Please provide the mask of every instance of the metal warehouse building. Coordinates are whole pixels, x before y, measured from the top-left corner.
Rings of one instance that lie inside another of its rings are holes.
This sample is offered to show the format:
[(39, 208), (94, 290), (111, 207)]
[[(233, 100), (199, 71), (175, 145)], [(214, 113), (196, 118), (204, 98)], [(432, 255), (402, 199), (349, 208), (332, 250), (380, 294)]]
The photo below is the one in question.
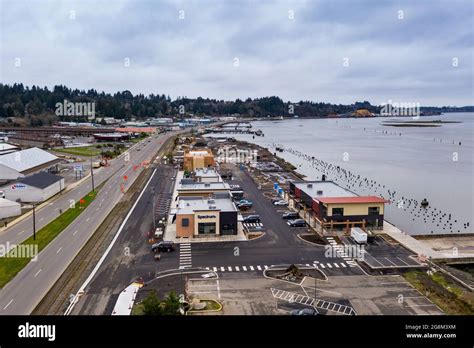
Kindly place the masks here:
[(4, 186), (1, 190), (4, 191), (6, 199), (13, 201), (31, 203), (38, 202), (42, 202), (48, 199), (63, 190), (65, 186), (64, 178), (63, 177), (45, 172), (41, 172), (22, 178), (13, 184)]
[(47, 169), (62, 161), (61, 159), (41, 149), (35, 147), (28, 149), (14, 152), (3, 155), (0, 156), (0, 181), (5, 180), (15, 180), (26, 175), (37, 172), (41, 170)]
[(19, 203), (15, 202), (2, 198), (0, 198), (0, 219), (2, 219), (10, 217), (17, 216), (21, 214), (21, 206)]

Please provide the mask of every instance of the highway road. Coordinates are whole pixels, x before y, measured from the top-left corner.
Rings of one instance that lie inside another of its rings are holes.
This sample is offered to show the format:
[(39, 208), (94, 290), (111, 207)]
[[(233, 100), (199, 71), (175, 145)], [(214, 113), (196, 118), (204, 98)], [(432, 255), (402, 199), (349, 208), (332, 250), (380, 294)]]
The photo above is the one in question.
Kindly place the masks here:
[[(125, 188), (130, 187), (143, 170), (142, 166), (134, 169), (146, 160), (150, 160), (166, 140), (177, 133), (169, 133), (160, 135), (155, 135), (143, 141), (138, 145), (130, 149), (130, 160), (126, 162), (126, 155), (111, 161), (111, 166), (100, 169), (94, 177), (96, 186), (105, 181), (96, 198), (81, 215), (77, 218), (39, 254), (36, 262), (31, 262), (10, 281), (0, 292), (0, 315), (26, 315), (31, 313), (99, 226), (123, 196), (120, 186), (124, 181), (124, 176), (129, 176), (125, 183)], [(69, 199), (77, 200), (89, 192), (91, 187), (90, 178), (81, 185), (71, 191), (66, 193), (51, 205), (39, 210), (37, 215), (38, 229), (58, 215), (57, 209), (61, 207), (64, 211), (69, 205)], [(28, 218), (2, 233), (0, 242), (18, 243), (25, 239), (31, 231), (32, 221)]]
[[(52, 198), (50, 202), (40, 208), (37, 208), (35, 213), (36, 217), (36, 229), (37, 231), (59, 216), (60, 210), (65, 211), (69, 208), (71, 200), (77, 202), (89, 192), (93, 189), (90, 176), (77, 186), (70, 190), (66, 190), (62, 193)], [(30, 215), (17, 223), (12, 225), (0, 232), (0, 244), (6, 245), (8, 241), (11, 246), (22, 242), (33, 234), (33, 217)], [(103, 167), (94, 170), (94, 183), (96, 187), (120, 170), (124, 170), (127, 163), (124, 158), (125, 154), (122, 154), (119, 158), (112, 160), (109, 167)], [(131, 154), (135, 153), (138, 148), (143, 145), (137, 144), (135, 147), (129, 150)]]

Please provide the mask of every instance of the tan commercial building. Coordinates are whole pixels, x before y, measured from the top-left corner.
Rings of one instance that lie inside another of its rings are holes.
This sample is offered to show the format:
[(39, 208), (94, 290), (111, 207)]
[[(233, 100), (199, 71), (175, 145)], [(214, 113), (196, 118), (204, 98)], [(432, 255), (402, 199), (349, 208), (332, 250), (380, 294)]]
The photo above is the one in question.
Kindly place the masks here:
[(205, 168), (210, 167), (215, 165), (215, 161), (212, 152), (208, 149), (203, 149), (201, 150), (186, 150), (184, 156), (183, 169), (190, 172), (194, 171), (199, 168)]
[(380, 197), (374, 196), (359, 196), (353, 192), (337, 185), (333, 182), (329, 181), (290, 182), (290, 194), (308, 209), (313, 212), (314, 216), (322, 222), (340, 226), (345, 225), (346, 228), (358, 226), (377, 228), (382, 228), (384, 219), (384, 209), (386, 200)]
[(237, 235), (238, 231), (237, 219), (238, 211), (235, 205), (229, 195), (220, 193), (211, 198), (199, 197), (180, 197), (175, 219), (176, 225), (176, 237), (186, 237), (190, 238), (204, 236)]

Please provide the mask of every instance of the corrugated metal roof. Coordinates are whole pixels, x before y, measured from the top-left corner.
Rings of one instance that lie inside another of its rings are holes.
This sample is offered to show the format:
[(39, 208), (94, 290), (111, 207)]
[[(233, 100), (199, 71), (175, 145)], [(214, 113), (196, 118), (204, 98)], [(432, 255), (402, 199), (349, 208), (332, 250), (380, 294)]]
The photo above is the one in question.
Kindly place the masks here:
[(59, 158), (41, 149), (35, 147), (32, 148), (7, 154), (0, 156), (0, 163), (15, 170), (19, 172), (23, 172), (35, 167), (51, 162)]
[(373, 196), (353, 196), (351, 197), (322, 197), (314, 200), (327, 204), (341, 204), (362, 203), (383, 203), (387, 202), (383, 199), (379, 197)]

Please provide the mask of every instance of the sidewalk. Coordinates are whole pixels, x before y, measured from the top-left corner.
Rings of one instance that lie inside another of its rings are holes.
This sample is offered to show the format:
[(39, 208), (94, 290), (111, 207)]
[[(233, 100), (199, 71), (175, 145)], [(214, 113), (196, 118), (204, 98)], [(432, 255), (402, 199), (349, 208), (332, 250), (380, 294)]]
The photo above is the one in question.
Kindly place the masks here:
[(438, 259), (449, 259), (470, 258), (474, 258), (474, 254), (460, 254), (456, 255), (451, 252), (444, 253), (438, 252), (434, 250), (426, 244), (403, 232), (399, 229), (385, 220), (382, 232), (385, 233), (410, 250), (415, 253), (419, 255), (423, 255), (427, 257), (431, 257), (433, 260)]

